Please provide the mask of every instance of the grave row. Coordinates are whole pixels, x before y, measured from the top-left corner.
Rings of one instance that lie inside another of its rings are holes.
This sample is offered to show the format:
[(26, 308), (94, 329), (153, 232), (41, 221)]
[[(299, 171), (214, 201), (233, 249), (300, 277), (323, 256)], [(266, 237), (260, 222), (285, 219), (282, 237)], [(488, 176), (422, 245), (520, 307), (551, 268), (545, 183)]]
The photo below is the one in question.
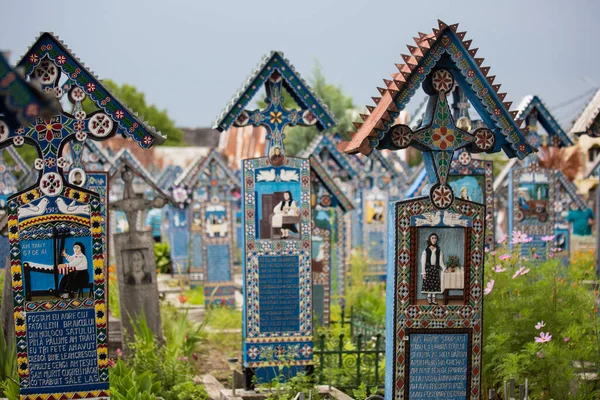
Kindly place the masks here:
[[(533, 154), (538, 146), (568, 146), (572, 142), (536, 96), (513, 112), (489, 71), (458, 27), (441, 22), (430, 34), (420, 33), (385, 87), (346, 141), (337, 135), (319, 136), (305, 151), (293, 157), (286, 154), (284, 142), (286, 127), (314, 126), (321, 131), (334, 131), (335, 122), (331, 113), (280, 51), (268, 53), (214, 123), (219, 131), (251, 125), (265, 128), (267, 145), (263, 157), (242, 160), (238, 175), (215, 150), (181, 170), (171, 168), (156, 180), (127, 149), (113, 157), (93, 142), (108, 140), (117, 134), (135, 140), (144, 150), (166, 139), (126, 107), (53, 35), (44, 32), (18, 64), (24, 73), (21, 77), (0, 57), (0, 147), (7, 147), (14, 164), (2, 164), (4, 221), (8, 239), (3, 248), (10, 287), (21, 399), (108, 398), (107, 264), (110, 257), (116, 260), (122, 315), (146, 315), (150, 328), (160, 336), (160, 318), (152, 233), (141, 228), (148, 209), (165, 207), (175, 272), (204, 287), (207, 304), (234, 305), (233, 252), (238, 245), (241, 250), (243, 286), (243, 362), (248, 382), (272, 380), (279, 365), (288, 365), (292, 373), (308, 370), (312, 364), (314, 323), (328, 323), (332, 295), (343, 297), (351, 249), (360, 247), (369, 261), (371, 278), (387, 280), (386, 398), (480, 398), (484, 251), (494, 247), (493, 165), (477, 155), (502, 151), (513, 160), (497, 183), (507, 190), (507, 231), (520, 230), (535, 238), (525, 251), (549, 245), (541, 237), (553, 236), (568, 254), (569, 242), (565, 209), (586, 207), (573, 186), (559, 171), (541, 168)], [(422, 113), (407, 124), (398, 119), (419, 87), (428, 96)], [(423, 155), (423, 172), (408, 167), (394, 152), (412, 147)], [(12, 147), (33, 145), (39, 154), (31, 172)], [(265, 108), (254, 111), (246, 108), (262, 87), (266, 90)], [(596, 134), (598, 122), (593, 120), (576, 124), (577, 133)], [(282, 105), (284, 92), (299, 106), (290, 110)], [(236, 214), (241, 214), (241, 236), (236, 238)], [(541, 123), (547, 133), (542, 144), (537, 125)], [(468, 115), (471, 105), (480, 119)]]

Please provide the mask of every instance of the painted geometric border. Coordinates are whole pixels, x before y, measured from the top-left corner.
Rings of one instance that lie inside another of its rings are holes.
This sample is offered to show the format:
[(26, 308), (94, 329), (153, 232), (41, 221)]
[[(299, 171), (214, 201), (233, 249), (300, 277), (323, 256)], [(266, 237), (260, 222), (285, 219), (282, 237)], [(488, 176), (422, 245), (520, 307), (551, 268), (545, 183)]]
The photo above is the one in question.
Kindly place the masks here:
[[(311, 220), (310, 192), (310, 164), (308, 159), (294, 158), (285, 158), (283, 166), (300, 169), (300, 221), (299, 240), (271, 240), (257, 239), (255, 233), (255, 169), (272, 166), (268, 157), (242, 160), (243, 182), (244, 256), (245, 307), (244, 332), (244, 344), (245, 366), (250, 367), (261, 367), (271, 365), (279, 365), (281, 361), (270, 359), (266, 356), (276, 343), (275, 350), (278, 354), (294, 355), (290, 365), (307, 365), (312, 363), (312, 337), (313, 333), (312, 318)], [(259, 282), (258, 256), (299, 256), (300, 289), (300, 329), (297, 333), (283, 332), (260, 333), (260, 327)]]
[(452, 160), (449, 176), (461, 176), (484, 175), (485, 179), (485, 192), (484, 190), (486, 213), (486, 234), (485, 241), (486, 245), (490, 251), (494, 249), (495, 245), (494, 206), (494, 201), (493, 182), (494, 178), (493, 173), (493, 161), (488, 161), (471, 159), (470, 163), (464, 165), (460, 163), (458, 159)]
[[(67, 302), (63, 300), (47, 300), (39, 302), (27, 302), (22, 277), (24, 275), (20, 255), (18, 209), (41, 197), (38, 188), (30, 189), (11, 196), (8, 201), (8, 211), (9, 217), (8, 224), (15, 327), (17, 346), (17, 352), (18, 372), (22, 389), (29, 387), (29, 367), (27, 343), (27, 329), (25, 312), (40, 309), (80, 309), (86, 306), (93, 307), (95, 311), (97, 352), (99, 371), (99, 384), (93, 385), (108, 395), (109, 391), (108, 382), (108, 361), (107, 310), (105, 298), (106, 278), (106, 263), (103, 244), (106, 240), (106, 233), (103, 221), (106, 217), (102, 215), (103, 204), (99, 195), (93, 192), (72, 187), (65, 183), (60, 195), (72, 198), (90, 206), (90, 228), (92, 240), (92, 253), (94, 273), (93, 288), (93, 302), (87, 301), (72, 300)], [(36, 394), (20, 396), (22, 400), (26, 398), (37, 398), (37, 394), (48, 394), (60, 399), (64, 393), (51, 393), (47, 390), (41, 390)], [(52, 223), (46, 215), (36, 218), (45, 224)], [(92, 394), (96, 397), (98, 390), (82, 394), (82, 398)], [(56, 223), (63, 223), (63, 219), (57, 219)]]
[[(521, 168), (511, 169), (509, 185), (509, 215), (509, 231), (517, 230), (531, 236), (536, 235), (553, 235), (555, 228), (555, 220), (556, 214), (554, 210), (555, 206), (556, 175), (553, 170), (544, 169), (539, 167), (538, 163), (532, 163), (531, 165)], [(514, 191), (519, 187), (519, 178), (524, 174), (533, 173), (548, 176), (548, 199), (547, 208), (548, 220), (544, 223), (537, 225), (522, 225), (520, 222), (515, 220), (514, 216), (515, 212), (518, 208), (518, 197)]]
[(467, 329), (472, 331), (471, 354), (472, 359), (471, 392), (471, 399), (479, 399), (481, 363), (483, 296), (483, 264), (485, 225), (485, 206), (457, 198), (445, 212), (468, 218), (471, 241), (467, 244), (470, 255), (470, 279), (468, 304), (443, 306), (417, 305), (411, 303), (412, 292), (411, 267), (414, 263), (413, 258), (418, 256), (414, 251), (412, 243), (417, 241), (414, 217), (425, 213), (437, 211), (428, 197), (412, 199), (396, 203), (395, 250), (396, 255), (393, 287), (394, 287), (393, 341), (392, 348), (393, 370), (386, 373), (392, 373), (392, 399), (405, 399), (406, 350), (405, 339), (408, 329)]
[(323, 271), (317, 274), (313, 272), (313, 285), (324, 285), (324, 303), (323, 320), (326, 325), (329, 323), (330, 307), (331, 277), (331, 266), (332, 262), (331, 251), (331, 242), (333, 238), (333, 234), (331, 230), (314, 227), (312, 231), (313, 236), (322, 236), (324, 241), (325, 249), (325, 254)]

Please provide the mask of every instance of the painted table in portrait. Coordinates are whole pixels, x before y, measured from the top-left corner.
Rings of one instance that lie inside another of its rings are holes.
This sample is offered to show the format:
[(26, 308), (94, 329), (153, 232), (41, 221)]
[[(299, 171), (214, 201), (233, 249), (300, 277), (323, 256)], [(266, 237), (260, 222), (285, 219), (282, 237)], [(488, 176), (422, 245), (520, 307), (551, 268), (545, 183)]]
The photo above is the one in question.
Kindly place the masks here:
[[(510, 103), (502, 103), (505, 94), (497, 93), (499, 85), (493, 85), (494, 77), (487, 77), (489, 67), (481, 67), (483, 59), (474, 58), (477, 49), (470, 50), (471, 40), (464, 40), (465, 32), (457, 32), (458, 24), (448, 26), (441, 21), (431, 34), (420, 33), (415, 39), (416, 46), (407, 46), (412, 54), (403, 56), (406, 64), (398, 64), (399, 73), (394, 75), (394, 81), (384, 80), (386, 88), (380, 89), (381, 97), (375, 99), (376, 105), (348, 141), (337, 146), (347, 153), (368, 153), (373, 149), (399, 150), (411, 146), (422, 152), (428, 181), (423, 192), (426, 196), (392, 203), (388, 208), (390, 225), (388, 232), (391, 238), (389, 246), (388, 275), (386, 299), (386, 399), (481, 399), (481, 392), (485, 223), (485, 206), (469, 200), (468, 187), (466, 196), (456, 196), (452, 186), (456, 181), (450, 174), (454, 154), (462, 150), (471, 153), (504, 151), (508, 157), (524, 157), (534, 150), (525, 139), (519, 127), (522, 121), (514, 120), (516, 112), (509, 112)], [(447, 98), (456, 86), (460, 87), (481, 118), (482, 123), (479, 127), (455, 121)], [(396, 118), (420, 87), (429, 98), (422, 124), (414, 127), (395, 123)]]
[[(214, 127), (222, 132), (234, 124), (238, 126), (252, 125), (265, 127), (267, 144), (265, 157), (242, 161), (242, 183), (244, 242), (243, 253), (244, 307), (243, 348), (246, 386), (250, 388), (253, 376), (260, 382), (271, 381), (278, 373), (278, 367), (287, 364), (286, 376), (290, 377), (312, 365), (313, 342), (311, 276), (311, 196), (310, 165), (308, 159), (287, 157), (283, 143), (285, 127), (298, 125), (315, 126), (320, 130), (331, 128), (335, 124), (328, 111), (281, 53), (273, 51), (265, 57), (243, 87), (220, 116)], [(264, 85), (266, 92), (266, 107), (262, 110), (246, 110), (245, 107)], [(283, 87), (299, 107), (290, 109), (283, 106)]]
[(206, 305), (220, 304), (231, 307), (235, 307), (235, 286), (233, 274), (234, 230), (235, 223), (234, 216), (235, 202), (239, 201), (240, 191), (238, 178), (228, 166), (223, 158), (214, 148), (206, 157), (196, 159), (175, 183), (175, 187), (180, 190), (185, 189), (191, 191), (191, 201), (186, 212), (191, 225), (187, 227), (188, 240), (190, 251), (190, 278), (192, 285), (198, 284), (203, 286)]
[[(19, 64), (27, 77), (40, 83), (42, 89), (72, 107), (68, 112), (58, 109), (50, 116), (37, 118), (34, 122), (7, 129), (4, 121), (0, 121), (0, 146), (29, 144), (36, 148), (38, 155), (33, 167), (38, 171), (37, 183), (8, 198), (8, 224), (17, 358), (21, 400), (38, 399), (107, 398), (109, 394), (107, 331), (105, 232), (105, 204), (100, 194), (83, 188), (86, 182), (85, 175), (64, 177), (68, 164), (64, 150), (67, 143), (75, 141), (106, 140), (118, 132), (137, 141), (144, 148), (163, 141), (163, 137), (136, 117), (105, 89), (103, 85), (51, 34), (43, 33), (27, 52)], [(87, 99), (94, 110), (89, 114), (84, 113), (82, 103)]]

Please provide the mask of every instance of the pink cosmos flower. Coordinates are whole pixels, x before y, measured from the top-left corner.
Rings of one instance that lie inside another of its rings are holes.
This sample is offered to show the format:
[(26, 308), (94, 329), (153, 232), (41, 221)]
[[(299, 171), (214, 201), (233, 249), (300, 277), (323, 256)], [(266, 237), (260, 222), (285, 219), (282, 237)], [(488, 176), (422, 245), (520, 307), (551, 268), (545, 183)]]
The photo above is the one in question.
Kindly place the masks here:
[(487, 284), (485, 289), (484, 290), (484, 295), (488, 295), (492, 290), (494, 286), (495, 281), (492, 278)]
[(501, 244), (505, 242), (508, 237), (507, 235), (503, 235), (497, 242), (497, 244)]
[(535, 337), (535, 342), (540, 343), (545, 343), (551, 341), (552, 337), (553, 336), (548, 333), (550, 332), (543, 333), (545, 332), (540, 332), (540, 336), (539, 337)]
[(533, 259), (538, 259), (539, 257), (540, 256), (536, 253), (533, 254)]
[(533, 241), (533, 237), (525, 235), (527, 236), (523, 238), (522, 239), (522, 243), (528, 243), (532, 241)]
[(504, 254), (499, 257), (500, 259), (500, 260), (504, 261), (505, 260), (510, 259), (511, 255), (510, 253), (505, 253), (507, 254)]
[(553, 258), (554, 256), (555, 255), (551, 253), (549, 254), (548, 255), (549, 258)]
[(496, 256), (497, 252), (496, 251), (492, 251), (490, 254), (493, 256)]
[(530, 270), (529, 268), (521, 267), (516, 271), (512, 277), (514, 279), (520, 275), (524, 275), (531, 271)]
[(502, 268), (502, 266), (501, 265), (497, 265), (491, 270), (494, 272), (499, 273), (503, 272), (507, 270), (506, 268)]
[(552, 235), (548, 236), (542, 236), (541, 239), (542, 241), (547, 242), (553, 241), (555, 237), (555, 235)]
[(541, 321), (539, 322), (535, 325), (535, 327), (538, 331), (539, 330), (543, 327), (547, 325), (543, 322), (545, 321)]
[(544, 356), (543, 352), (539, 351), (541, 352), (537, 352), (536, 354), (538, 358), (542, 359)]
[(118, 357), (122, 357), (123, 353), (121, 349), (119, 348), (117, 348), (115, 352), (116, 356)]
[(485, 247), (484, 250), (485, 253), (488, 253), (489, 252), (489, 248), (487, 247)]
[(527, 240), (528, 236), (528, 235), (520, 231), (516, 231), (515, 229), (512, 234), (512, 238), (511, 242), (512, 244), (516, 244), (523, 243), (526, 238)]
[(566, 337), (563, 339), (565, 343), (570, 341), (570, 337)]

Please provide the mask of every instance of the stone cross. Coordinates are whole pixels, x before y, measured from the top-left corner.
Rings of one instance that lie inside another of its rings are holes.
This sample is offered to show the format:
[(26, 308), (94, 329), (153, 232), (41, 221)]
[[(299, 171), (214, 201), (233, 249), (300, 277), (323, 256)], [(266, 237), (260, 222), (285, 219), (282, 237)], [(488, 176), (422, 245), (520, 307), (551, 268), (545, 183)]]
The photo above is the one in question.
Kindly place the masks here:
[(134, 173), (128, 166), (125, 166), (121, 176), (124, 182), (124, 186), (123, 199), (110, 203), (110, 209), (122, 211), (125, 213), (129, 226), (130, 233), (135, 233), (139, 232), (138, 227), (138, 218), (140, 213), (151, 208), (162, 208), (166, 203), (166, 199), (160, 196), (159, 196), (152, 200), (141, 198), (136, 194), (133, 187)]

